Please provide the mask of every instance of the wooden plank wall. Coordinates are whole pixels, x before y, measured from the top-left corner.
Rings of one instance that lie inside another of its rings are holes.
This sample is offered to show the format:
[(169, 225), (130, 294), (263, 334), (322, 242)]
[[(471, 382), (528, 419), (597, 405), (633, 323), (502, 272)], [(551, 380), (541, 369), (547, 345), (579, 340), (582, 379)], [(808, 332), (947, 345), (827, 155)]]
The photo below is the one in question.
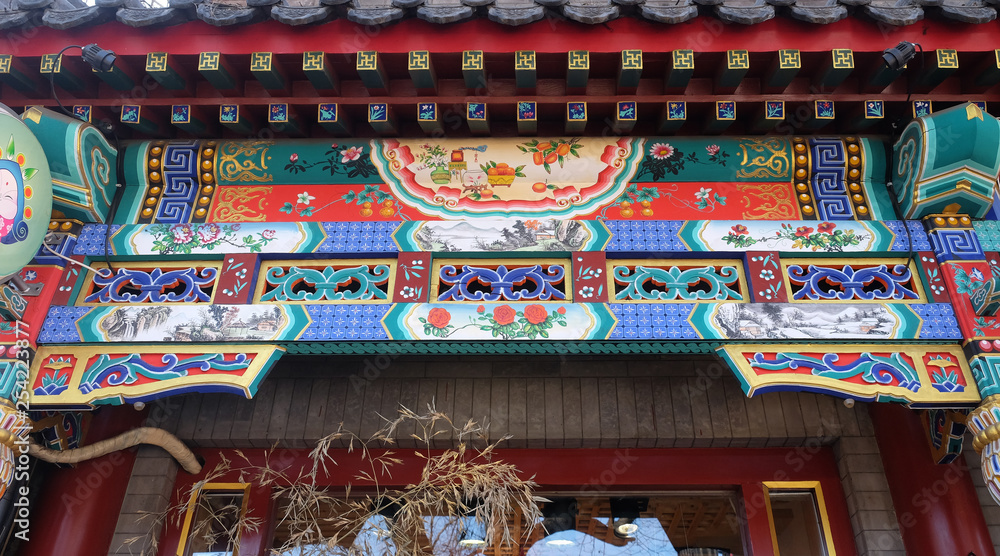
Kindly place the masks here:
[[(489, 424), (492, 437), (511, 433), (511, 448), (744, 447), (799, 446), (808, 438), (830, 443), (842, 436), (870, 436), (874, 433), (864, 403), (849, 409), (836, 399), (815, 394), (786, 392), (746, 398), (729, 369), (713, 358), (665, 358), (595, 359), (566, 358), (430, 359), (392, 359), (382, 356), (366, 360), (289, 359), (264, 382), (253, 401), (222, 394), (185, 396), (175, 432), (183, 440), (202, 447), (270, 447), (276, 444), (301, 449), (342, 426), (366, 438), (397, 412), (400, 404), (422, 412), (431, 401), (457, 423), (471, 419)], [(435, 439), (434, 447), (449, 447), (454, 439), (448, 434)], [(413, 446), (409, 427), (398, 435), (403, 446)]]

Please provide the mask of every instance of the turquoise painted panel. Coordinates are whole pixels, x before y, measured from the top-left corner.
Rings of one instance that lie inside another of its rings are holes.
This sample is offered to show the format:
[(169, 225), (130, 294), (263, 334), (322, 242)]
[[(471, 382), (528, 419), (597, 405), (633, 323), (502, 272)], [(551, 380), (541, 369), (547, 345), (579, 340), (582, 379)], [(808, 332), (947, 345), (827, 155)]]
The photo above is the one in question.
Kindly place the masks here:
[(818, 254), (860, 252), (884, 252), (892, 250), (895, 235), (885, 224), (878, 222), (845, 221), (829, 222), (805, 221), (690, 221), (684, 223), (678, 235), (689, 251), (753, 251), (768, 250), (794, 254)]
[(54, 208), (64, 213), (67, 217), (89, 222), (105, 222), (114, 193), (116, 178), (117, 151), (94, 126), (80, 120), (47, 109), (33, 108), (26, 111), (22, 116), (23, 121), (39, 140), (48, 159), (52, 179)]
[(606, 225), (599, 221), (589, 220), (585, 221), (545, 219), (476, 219), (467, 221), (441, 221), (403, 222), (394, 233), (393, 237), (401, 251), (496, 252), (516, 252), (603, 251), (611, 236)]
[(515, 303), (453, 304), (441, 303), (437, 304), (395, 304), (382, 321), (389, 338), (395, 340), (485, 340), (508, 341), (544, 340), (606, 340), (617, 321), (607, 306), (602, 304), (549, 303), (541, 304)]
[(927, 215), (944, 212), (949, 205), (959, 205), (956, 212), (978, 218), (984, 217), (992, 205), (992, 192), (1000, 167), (1000, 121), (986, 113), (973, 103), (966, 103), (914, 120), (904, 129), (893, 150), (893, 181), (905, 218), (921, 218)]
[(866, 176), (861, 182), (871, 213), (871, 219), (876, 221), (883, 220), (895, 220), (897, 217), (888, 194), (884, 176), (885, 176), (888, 153), (885, 142), (867, 138), (861, 138), (862, 150), (864, 157), (864, 165)]

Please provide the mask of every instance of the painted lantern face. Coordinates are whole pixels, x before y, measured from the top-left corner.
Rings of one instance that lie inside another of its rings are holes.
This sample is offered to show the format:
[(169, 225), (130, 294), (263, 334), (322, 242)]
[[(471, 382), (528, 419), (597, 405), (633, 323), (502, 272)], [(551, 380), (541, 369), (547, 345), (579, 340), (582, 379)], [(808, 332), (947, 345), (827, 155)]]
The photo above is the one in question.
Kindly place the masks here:
[(25, 188), (21, 167), (15, 160), (0, 160), (0, 244), (10, 245), (25, 240), (28, 234), (28, 224), (24, 221), (30, 219), (30, 214), (25, 207), (25, 200), (31, 197), (30, 187)]

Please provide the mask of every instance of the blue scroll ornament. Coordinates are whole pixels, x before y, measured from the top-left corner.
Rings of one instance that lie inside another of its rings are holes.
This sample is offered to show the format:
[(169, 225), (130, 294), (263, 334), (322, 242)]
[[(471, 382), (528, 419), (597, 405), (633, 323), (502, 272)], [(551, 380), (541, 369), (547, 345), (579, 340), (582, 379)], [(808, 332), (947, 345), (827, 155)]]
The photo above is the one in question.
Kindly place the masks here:
[[(453, 265), (441, 266), (439, 275), (441, 283), (452, 286), (438, 296), (438, 301), (521, 301), (536, 300), (543, 301), (551, 299), (564, 300), (566, 294), (555, 286), (564, 279), (565, 268), (560, 265), (550, 265), (543, 272), (542, 265), (537, 265), (508, 269), (502, 264), (495, 269), (464, 265), (460, 273)], [(475, 283), (490, 287), (490, 292), (470, 291), (469, 287)]]
[(894, 380), (898, 381), (898, 386), (915, 392), (921, 387), (917, 373), (897, 352), (887, 357), (874, 356), (868, 353), (861, 353), (857, 359), (847, 364), (837, 365), (840, 355), (835, 353), (824, 354), (820, 359), (797, 354), (789, 355), (777, 353), (774, 360), (766, 360), (763, 353), (758, 352), (748, 361), (755, 367), (766, 370), (776, 370), (810, 368), (812, 376), (842, 380), (861, 375), (862, 380), (870, 384), (890, 385)]
[(175, 353), (162, 355), (163, 366), (158, 366), (143, 360), (141, 354), (133, 354), (119, 358), (112, 358), (106, 354), (101, 354), (98, 359), (83, 375), (79, 389), (84, 395), (101, 388), (106, 380), (108, 386), (128, 385), (136, 382), (140, 376), (158, 381), (186, 377), (192, 368), (203, 372), (211, 370), (234, 371), (248, 368), (252, 360), (244, 354), (238, 354), (231, 360), (227, 360), (224, 354), (209, 354), (192, 356), (182, 360)]

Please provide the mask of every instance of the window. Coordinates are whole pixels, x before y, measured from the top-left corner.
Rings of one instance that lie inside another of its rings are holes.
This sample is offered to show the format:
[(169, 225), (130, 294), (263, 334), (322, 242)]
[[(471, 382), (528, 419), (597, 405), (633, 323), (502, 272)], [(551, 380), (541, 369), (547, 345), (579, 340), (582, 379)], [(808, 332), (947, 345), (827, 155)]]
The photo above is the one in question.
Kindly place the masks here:
[(184, 520), (180, 544), (177, 551), (177, 556), (239, 556), (240, 525), (246, 514), (250, 484), (206, 483), (199, 492), (192, 494)]
[(821, 487), (818, 482), (765, 482), (764, 485), (773, 543), (775, 548), (775, 556), (834, 556), (833, 543)]

